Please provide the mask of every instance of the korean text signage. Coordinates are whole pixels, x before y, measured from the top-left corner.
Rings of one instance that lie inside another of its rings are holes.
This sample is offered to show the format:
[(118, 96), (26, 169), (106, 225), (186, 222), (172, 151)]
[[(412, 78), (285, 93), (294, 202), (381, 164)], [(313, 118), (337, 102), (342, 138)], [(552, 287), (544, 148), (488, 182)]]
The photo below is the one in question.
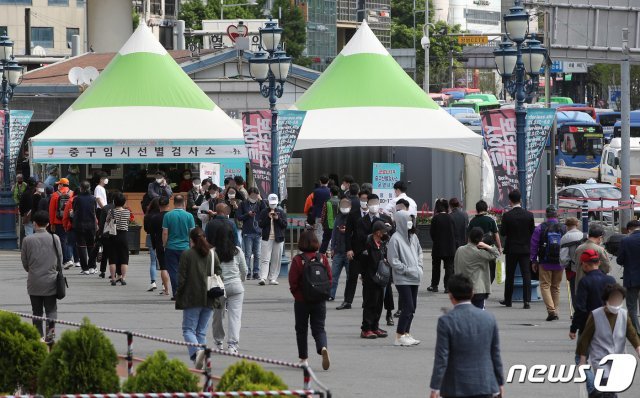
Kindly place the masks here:
[(220, 164), (216, 163), (200, 163), (200, 180), (203, 181), (206, 179), (210, 179), (214, 184), (218, 185), (221, 178)]
[(484, 133), (484, 141), (485, 147), (489, 155), (494, 172), (498, 189), (498, 194), (497, 203), (502, 207), (508, 206), (508, 194), (513, 190), (518, 188), (517, 167), (516, 133), (515, 110), (511, 109), (485, 111), (482, 116), (482, 121)]
[(488, 36), (458, 36), (458, 44), (467, 45), (479, 45), (488, 44)]
[(383, 206), (395, 197), (394, 189), (393, 187), (396, 182), (400, 180), (401, 172), (401, 163), (373, 163), (373, 173), (372, 177), (373, 193), (379, 196), (381, 206)]
[(261, 111), (243, 112), (242, 116), (244, 140), (255, 183), (259, 190), (262, 197), (266, 198), (271, 191), (271, 112), (266, 109)]
[[(11, 177), (11, 184), (15, 180), (17, 161), (27, 129), (33, 115), (33, 111), (27, 110), (12, 110), (10, 113), (10, 165), (10, 169), (9, 173)], [(4, 111), (0, 111), (0, 149), (3, 153), (0, 157), (0, 182), (2, 179), (3, 174), (4, 144)]]
[(527, 110), (525, 129), (527, 158), (526, 169), (527, 195), (527, 201), (531, 200), (531, 195), (533, 187), (533, 181), (541, 160), (553, 122), (555, 118), (555, 109), (537, 108), (531, 108)]
[(277, 124), (279, 144), (279, 191), (281, 200), (287, 198), (286, 183), (286, 177), (289, 163), (295, 147), (299, 133), (306, 115), (306, 111), (288, 110), (281, 110), (278, 115)]

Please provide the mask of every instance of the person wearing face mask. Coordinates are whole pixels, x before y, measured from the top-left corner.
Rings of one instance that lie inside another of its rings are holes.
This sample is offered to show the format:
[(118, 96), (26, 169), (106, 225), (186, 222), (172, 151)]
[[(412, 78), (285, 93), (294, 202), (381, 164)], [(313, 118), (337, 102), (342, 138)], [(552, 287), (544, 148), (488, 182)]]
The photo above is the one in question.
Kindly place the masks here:
[[(342, 195), (341, 194), (342, 197), (351, 198), (352, 194), (350, 189), (351, 185), (355, 183), (355, 181), (352, 175), (345, 175), (342, 180), (342, 182), (340, 188)], [(352, 195), (357, 195), (357, 192), (354, 194)]]
[(415, 220), (409, 211), (402, 210), (395, 213), (396, 231), (391, 238), (387, 246), (387, 258), (392, 270), (393, 279), (401, 301), (401, 314), (397, 324), (395, 346), (414, 346), (421, 342), (412, 337), (410, 330), (417, 303), (417, 295), (423, 273), (423, 266), (422, 249), (415, 233)]
[[(602, 226), (595, 224), (591, 224), (589, 228), (587, 240), (576, 248), (574, 260), (576, 264), (580, 264), (580, 257), (585, 250), (593, 250), (598, 254), (600, 261), (600, 269), (603, 273), (608, 274), (611, 272), (611, 267), (609, 257), (605, 249), (601, 245), (603, 241), (605, 231)], [(576, 271), (575, 282), (575, 289), (574, 293), (577, 292), (577, 287), (584, 276), (584, 273), (581, 267), (578, 267)]]
[(388, 332), (379, 328), (379, 321), (382, 315), (385, 286), (381, 286), (375, 281), (374, 277), (381, 261), (387, 262), (386, 247), (386, 243), (389, 239), (388, 228), (383, 221), (377, 220), (373, 223), (372, 230), (372, 234), (367, 238), (366, 249), (366, 253), (363, 257), (361, 264), (363, 291), (363, 318), (360, 337), (366, 339), (384, 338), (388, 336)]
[[(576, 299), (573, 303), (574, 313), (571, 324), (569, 336), (571, 340), (575, 340), (578, 332), (582, 335), (585, 328), (587, 319), (592, 311), (604, 305), (602, 298), (605, 288), (609, 285), (615, 285), (616, 281), (613, 277), (604, 274), (599, 268), (601, 263), (598, 252), (592, 249), (586, 249), (580, 254), (579, 263), (584, 275), (577, 287)], [(589, 371), (586, 374), (586, 387), (589, 394), (593, 394), (595, 391), (593, 372)], [(576, 355), (576, 364), (580, 363), (580, 356)]]
[(107, 204), (107, 197), (106, 188), (105, 188), (109, 181), (107, 174), (105, 172), (101, 172), (99, 178), (99, 183), (94, 189), (94, 196), (96, 200), (96, 215), (99, 220), (101, 215), (102, 210)]
[(208, 189), (204, 196), (203, 200), (198, 210), (198, 216), (203, 226), (204, 231), (206, 232), (207, 225), (210, 220), (216, 215), (215, 209), (217, 204), (221, 202), (221, 200), (219, 197), (220, 188), (215, 184), (211, 183), (208, 187)]
[(271, 285), (279, 285), (277, 279), (280, 272), (282, 251), (284, 247), (285, 233), (287, 226), (287, 215), (281, 207), (278, 207), (279, 200), (277, 194), (270, 194), (268, 197), (268, 208), (266, 208), (259, 214), (259, 226), (262, 232), (262, 237), (260, 255), (261, 260), (259, 285), (264, 286), (267, 282)]
[[(245, 198), (238, 190), (235, 186), (231, 186), (225, 191), (225, 203), (228, 205), (230, 212), (228, 216), (233, 222), (236, 226), (235, 231), (237, 235), (236, 238), (236, 242), (238, 242), (238, 246), (242, 246), (241, 245), (242, 238), (239, 229), (240, 224), (237, 218), (237, 212), (242, 202)], [(233, 183), (235, 185), (235, 180), (232, 179)]]
[(338, 196), (340, 192), (338, 187), (334, 185), (330, 187), (331, 197), (323, 206), (321, 214), (321, 222), (323, 226), (323, 234), (320, 249), (320, 253), (325, 254), (329, 246), (329, 245), (334, 227), (335, 219), (338, 213), (340, 200)]
[[(245, 260), (248, 268), (246, 278), (247, 280), (254, 279), (258, 280), (260, 271), (260, 244), (262, 232), (258, 222), (258, 216), (266, 207), (265, 203), (259, 199), (259, 190), (255, 187), (251, 187), (247, 190), (248, 200), (242, 201), (237, 212), (237, 219), (242, 222), (242, 243)], [(253, 254), (253, 268), (251, 265), (251, 257)]]
[[(640, 355), (640, 338), (637, 333), (626, 310), (621, 307), (626, 295), (626, 290), (618, 284), (606, 286), (601, 299), (606, 304), (594, 310), (589, 316), (577, 344), (576, 355), (580, 356), (580, 365), (587, 364), (587, 356), (594, 373), (603, 369), (604, 373), (600, 385), (606, 385), (611, 369), (611, 361), (607, 361), (601, 364), (601, 360), (609, 354), (626, 354), (626, 339), (630, 342), (639, 357)], [(615, 397), (618, 395), (605, 393), (602, 397)]]
[(178, 190), (180, 192), (190, 192), (194, 185), (194, 183), (192, 180), (192, 173), (190, 169), (185, 169), (182, 174), (182, 178), (179, 185)]
[(166, 175), (163, 170), (158, 170), (155, 175), (155, 180), (148, 185), (148, 194), (150, 201), (157, 197), (164, 196), (171, 197), (173, 194), (172, 190), (166, 179)]
[(246, 185), (243, 177), (239, 175), (235, 175), (233, 179), (236, 184), (236, 188), (238, 192), (242, 197), (243, 200), (249, 197), (249, 194), (245, 186)]
[(199, 178), (195, 177), (192, 181), (192, 185), (191, 189), (187, 192), (187, 211), (192, 214), (195, 220), (197, 225), (200, 225), (200, 220), (198, 216), (198, 211), (199, 207), (204, 199), (204, 196)]
[(352, 210), (350, 198), (342, 198), (339, 203), (339, 211), (335, 218), (331, 239), (331, 247), (332, 267), (331, 271), (332, 275), (332, 286), (329, 301), (334, 301), (336, 294), (340, 276), (343, 269), (349, 270), (349, 262), (346, 253), (346, 225)]

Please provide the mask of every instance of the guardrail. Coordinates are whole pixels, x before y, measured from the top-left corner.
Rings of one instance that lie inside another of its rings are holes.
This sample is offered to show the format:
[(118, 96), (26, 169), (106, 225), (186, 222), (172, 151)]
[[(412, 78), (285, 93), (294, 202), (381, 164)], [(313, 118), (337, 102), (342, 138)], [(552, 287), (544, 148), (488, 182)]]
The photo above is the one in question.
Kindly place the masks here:
[[(205, 352), (205, 367), (202, 373), (205, 378), (204, 393), (184, 393), (185, 395), (177, 395), (173, 393), (161, 394), (90, 394), (91, 398), (138, 398), (171, 397), (175, 398), (233, 396), (270, 396), (285, 395), (300, 396), (317, 395), (323, 398), (331, 398), (331, 390), (318, 380), (314, 372), (308, 365), (247, 355), (209, 348), (206, 344), (191, 343), (149, 335), (132, 331), (100, 326), (95, 326), (104, 332), (126, 335), (127, 342), (127, 352), (124, 358), (127, 362), (127, 375), (131, 376), (133, 372), (133, 343), (135, 337), (167, 344), (189, 347), (203, 348)], [(227, 356), (245, 360), (303, 370), (303, 389), (289, 391), (289, 393), (262, 392), (258, 391), (250, 392), (239, 392), (219, 393), (213, 392), (213, 378), (211, 372), (211, 354)], [(11, 313), (21, 317), (64, 325), (78, 327), (83, 325), (80, 323), (54, 319), (0, 309), (0, 312)], [(76, 395), (61, 395), (58, 397), (88, 398), (87, 394), (78, 394)], [(311, 382), (315, 383), (321, 391), (310, 390)], [(297, 394), (306, 390), (306, 394)], [(236, 395), (245, 393), (253, 395)]]

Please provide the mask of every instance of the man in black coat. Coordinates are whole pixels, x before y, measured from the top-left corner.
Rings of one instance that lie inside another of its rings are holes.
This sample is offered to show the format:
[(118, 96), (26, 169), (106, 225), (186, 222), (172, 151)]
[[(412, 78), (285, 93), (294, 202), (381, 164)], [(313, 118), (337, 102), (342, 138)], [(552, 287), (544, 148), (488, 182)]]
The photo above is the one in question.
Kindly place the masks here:
[(430, 233), (433, 242), (432, 255), (432, 276), (431, 285), (427, 290), (433, 292), (437, 292), (441, 274), (440, 263), (444, 263), (445, 274), (443, 280), (444, 292), (448, 294), (448, 282), (449, 278), (453, 273), (455, 252), (456, 250), (455, 235), (454, 231), (455, 227), (454, 222), (448, 211), (448, 201), (445, 199), (438, 199), (434, 207), (435, 214), (432, 219)]
[(461, 246), (466, 245), (467, 241), (467, 230), (469, 222), (469, 218), (467, 212), (461, 207), (461, 203), (458, 199), (454, 197), (449, 200), (449, 205), (451, 210), (450, 214), (454, 222), (455, 229), (454, 230), (456, 249)]
[(529, 310), (531, 297), (531, 278), (530, 255), (530, 241), (535, 228), (534, 217), (532, 213), (526, 210), (521, 207), (521, 193), (517, 189), (508, 194), (512, 209), (503, 215), (500, 229), (501, 235), (506, 237), (505, 247), (504, 251), (506, 255), (506, 276), (504, 300), (499, 303), (511, 308), (512, 304), (512, 298), (516, 266), (519, 266), (523, 280), (523, 290), (524, 308)]

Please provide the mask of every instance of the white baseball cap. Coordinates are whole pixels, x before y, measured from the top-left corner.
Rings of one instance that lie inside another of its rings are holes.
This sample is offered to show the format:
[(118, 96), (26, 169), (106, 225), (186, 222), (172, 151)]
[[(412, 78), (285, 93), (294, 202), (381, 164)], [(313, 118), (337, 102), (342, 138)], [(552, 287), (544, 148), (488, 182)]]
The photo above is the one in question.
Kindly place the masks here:
[(269, 204), (278, 204), (279, 201), (278, 196), (279, 195), (273, 194), (271, 194), (268, 196), (268, 200)]

